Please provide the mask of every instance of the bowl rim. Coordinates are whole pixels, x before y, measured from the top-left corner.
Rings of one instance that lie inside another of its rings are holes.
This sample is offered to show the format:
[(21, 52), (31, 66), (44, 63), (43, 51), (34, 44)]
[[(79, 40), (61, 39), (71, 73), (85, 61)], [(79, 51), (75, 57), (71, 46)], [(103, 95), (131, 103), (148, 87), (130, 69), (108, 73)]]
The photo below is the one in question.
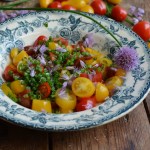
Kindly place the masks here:
[[(91, 128), (102, 125), (106, 124), (120, 118), (125, 115), (127, 114), (135, 108), (142, 102), (149, 92), (150, 90), (150, 80), (149, 83), (145, 89), (144, 87), (144, 92), (140, 96), (136, 102), (126, 110), (125, 108), (124, 111), (121, 111), (120, 114), (117, 115), (112, 117), (112, 118), (107, 120), (107, 119), (103, 122), (100, 124), (91, 125), (91, 124), (88, 126), (80, 127), (77, 129), (65, 129), (67, 130), (61, 129), (56, 130), (52, 129), (44, 128), (39, 128), (39, 127), (37, 128), (33, 126), (26, 124), (20, 123), (22, 122), (17, 122), (17, 121), (13, 119), (15, 118), (7, 118), (2, 115), (1, 116), (1, 111), (0, 114), (0, 115), (2, 119), (10, 122), (13, 123), (17, 124), (17, 125), (26, 127), (38, 130), (47, 131), (64, 131), (68, 130), (66, 131), (73, 130), (80, 130), (84, 129)], [(113, 24), (117, 24), (118, 28), (119, 27), (125, 28), (124, 29), (129, 31), (130, 33), (134, 35), (135, 38), (138, 38), (147, 51), (148, 53), (148, 48), (145, 42), (135, 33), (130, 29), (124, 25), (123, 24), (119, 24), (119, 23), (111, 19), (104, 16), (97, 16), (98, 15), (83, 13), (91, 17), (96, 16), (101, 20), (105, 20), (109, 22), (113, 22)], [(15, 20), (24, 16), (29, 16), (31, 14), (35, 13), (35, 17), (38, 13), (39, 15), (41, 12), (29, 12), (29, 13), (15, 17), (16, 18), (9, 19), (6, 21), (2, 23), (0, 23), (0, 25), (4, 25), (8, 23), (8, 22), (15, 21)], [(54, 12), (66, 12), (68, 11), (58, 10), (51, 10)], [(72, 13), (72, 12), (69, 11), (68, 13)], [(45, 12), (46, 11), (42, 11), (42, 13)], [(74, 13), (72, 14), (74, 14), (77, 15)], [(76, 14), (78, 15), (80, 14)]]

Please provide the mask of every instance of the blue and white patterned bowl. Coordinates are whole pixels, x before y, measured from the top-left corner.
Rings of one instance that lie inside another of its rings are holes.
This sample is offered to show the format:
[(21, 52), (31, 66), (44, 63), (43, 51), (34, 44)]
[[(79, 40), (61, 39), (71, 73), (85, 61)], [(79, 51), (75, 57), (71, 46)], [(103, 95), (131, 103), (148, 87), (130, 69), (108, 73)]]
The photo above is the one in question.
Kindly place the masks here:
[[(73, 113), (69, 114), (51, 114), (39, 113), (23, 107), (15, 103), (11, 100), (0, 90), (0, 118), (4, 119), (22, 126), (43, 130), (50, 131), (55, 131), (78, 130), (97, 126), (102, 125), (117, 119), (128, 113), (141, 103), (149, 92), (150, 84), (150, 51), (142, 40), (134, 33), (129, 29), (123, 25), (119, 24), (112, 20), (107, 18), (94, 15), (87, 15), (92, 17), (111, 31), (122, 44), (123, 45), (130, 46), (134, 47), (137, 51), (138, 55), (140, 59), (140, 63), (139, 67), (135, 70), (127, 73), (126, 78), (124, 84), (115, 95), (102, 104), (96, 107), (86, 111)], [(12, 47), (21, 47), (27, 45), (32, 44), (36, 37), (40, 35), (53, 36), (59, 35), (69, 40), (70, 42), (75, 43), (88, 33), (94, 33), (95, 43), (94, 48), (104, 52), (109, 55), (113, 54), (116, 50), (117, 44), (114, 40), (106, 31), (101, 28), (96, 24), (89, 19), (80, 15), (69, 12), (59, 11), (45, 12), (32, 12), (28, 14), (14, 18), (5, 22), (0, 24), (0, 85), (3, 82), (2, 73), (5, 67), (9, 62), (9, 52)], [(44, 26), (48, 23), (48, 27)]]

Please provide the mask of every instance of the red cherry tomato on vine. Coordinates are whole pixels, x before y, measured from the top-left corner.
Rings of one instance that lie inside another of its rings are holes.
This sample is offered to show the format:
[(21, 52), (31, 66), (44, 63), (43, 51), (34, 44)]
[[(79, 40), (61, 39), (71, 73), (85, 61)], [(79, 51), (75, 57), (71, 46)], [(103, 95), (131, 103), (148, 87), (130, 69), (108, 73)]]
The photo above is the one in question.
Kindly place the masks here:
[(113, 7), (111, 14), (112, 18), (117, 21), (121, 22), (125, 20), (127, 16), (127, 11), (125, 9), (118, 5), (117, 5)]
[(42, 36), (39, 36), (36, 40), (33, 45), (34, 47), (38, 45), (40, 45), (47, 41), (49, 39), (45, 36), (41, 35)]
[(92, 8), (94, 9), (94, 13), (97, 14), (101, 15), (105, 15), (107, 10), (106, 7), (106, 5), (103, 1), (99, 0), (94, 0), (91, 4)]
[(64, 5), (62, 8), (62, 9), (67, 10), (76, 10), (76, 8), (70, 5)]
[(62, 7), (61, 3), (59, 1), (55, 1), (51, 3), (48, 7), (49, 8), (56, 8), (61, 9)]
[(81, 98), (79, 102), (78, 104), (77, 102), (76, 109), (77, 112), (87, 110), (92, 108), (96, 106), (96, 99), (93, 95), (93, 97), (87, 98)]
[(150, 22), (144, 21), (142, 21), (133, 26), (132, 30), (138, 34), (144, 41), (148, 41), (150, 38)]

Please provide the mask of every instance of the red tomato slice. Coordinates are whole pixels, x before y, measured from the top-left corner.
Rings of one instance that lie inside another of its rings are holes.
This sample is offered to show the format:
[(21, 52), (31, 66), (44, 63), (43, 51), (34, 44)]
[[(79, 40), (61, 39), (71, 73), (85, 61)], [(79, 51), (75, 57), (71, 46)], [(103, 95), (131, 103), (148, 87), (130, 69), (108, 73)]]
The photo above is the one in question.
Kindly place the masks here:
[(80, 77), (83, 77), (88, 78), (88, 74), (86, 73), (82, 73), (81, 72)]
[[(17, 70), (17, 68), (13, 65), (12, 64), (8, 65), (5, 69), (3, 74), (3, 78), (7, 81), (13, 81), (14, 80), (12, 75), (13, 73), (14, 75), (19, 76), (20, 76), (20, 75)], [(11, 75), (11, 71), (12, 73)]]
[(25, 89), (27, 90), (25, 90), (21, 93), (20, 93), (17, 95), (19, 99), (19, 103), (23, 106), (29, 108), (31, 108), (32, 103), (31, 99), (27, 94), (31, 91), (29, 90)]
[(102, 80), (102, 73), (101, 72), (97, 72), (94, 76), (92, 80), (92, 82), (101, 82)]
[(76, 109), (77, 112), (87, 110), (92, 108), (96, 106), (96, 99), (93, 95), (93, 97), (87, 98), (80, 98), (80, 100), (78, 104), (77, 102)]
[(33, 46), (34, 47), (38, 46), (36, 45), (41, 45), (49, 39), (45, 36), (42, 35), (38, 37), (34, 43)]
[(38, 87), (40, 88), (38, 88), (42, 96), (42, 98), (46, 98), (50, 95), (51, 91), (51, 88), (49, 84), (47, 83), (49, 82), (45, 82)]

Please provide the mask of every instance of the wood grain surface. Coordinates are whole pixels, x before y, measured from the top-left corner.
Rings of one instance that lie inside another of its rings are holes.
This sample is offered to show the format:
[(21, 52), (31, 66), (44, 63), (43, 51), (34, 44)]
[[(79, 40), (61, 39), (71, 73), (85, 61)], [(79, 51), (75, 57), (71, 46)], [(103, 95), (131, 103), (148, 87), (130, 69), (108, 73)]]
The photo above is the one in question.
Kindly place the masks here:
[[(1, 120), (0, 123), (0, 150), (150, 150), (150, 93), (145, 100), (135, 109), (127, 115), (113, 122), (106, 125), (91, 129), (81, 131), (67, 132), (56, 133), (54, 132), (49, 133), (38, 131), (36, 131), (16, 126)], [(129, 10), (130, 5), (134, 5), (145, 9), (146, 13), (144, 19), (150, 21), (150, 4), (149, 0), (137, 1), (139, 0), (123, 0), (122, 6)], [(38, 7), (38, 0), (30, 0), (30, 2), (24, 4), (23, 7)], [(0, 2), (0, 6), (5, 4)]]

